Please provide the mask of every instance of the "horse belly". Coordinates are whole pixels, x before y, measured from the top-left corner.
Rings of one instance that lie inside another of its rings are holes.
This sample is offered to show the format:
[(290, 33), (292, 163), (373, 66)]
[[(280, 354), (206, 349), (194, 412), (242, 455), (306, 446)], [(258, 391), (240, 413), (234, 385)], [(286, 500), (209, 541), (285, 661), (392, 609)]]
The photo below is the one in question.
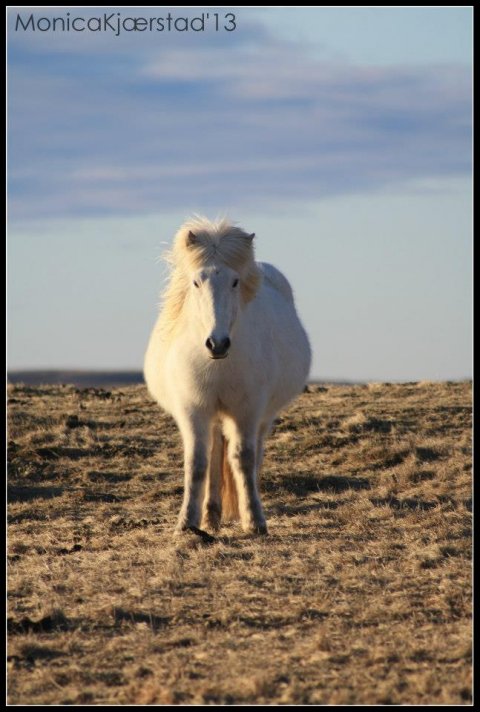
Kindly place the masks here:
[(263, 301), (263, 311), (262, 315), (263, 327), (267, 336), (263, 341), (263, 354), (257, 363), (264, 363), (267, 376), (268, 404), (266, 409), (269, 417), (273, 417), (277, 411), (281, 409), (303, 390), (309, 372), (311, 359), (311, 351), (307, 335), (296, 312), (294, 304), (272, 289), (266, 289)]
[(151, 334), (144, 361), (144, 377), (149, 393), (158, 404), (167, 412), (171, 412), (170, 407), (170, 399), (167, 385), (169, 380), (165, 378), (165, 366), (167, 355), (167, 350), (157, 326), (156, 325)]

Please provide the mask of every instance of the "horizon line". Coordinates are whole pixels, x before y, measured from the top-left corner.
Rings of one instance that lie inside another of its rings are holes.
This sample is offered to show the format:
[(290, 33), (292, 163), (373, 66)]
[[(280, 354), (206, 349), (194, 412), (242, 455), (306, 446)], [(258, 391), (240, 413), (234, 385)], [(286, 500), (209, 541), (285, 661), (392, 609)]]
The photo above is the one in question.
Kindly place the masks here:
[[(120, 369), (93, 369), (71, 368), (29, 368), (25, 369), (15, 369), (7, 370), (7, 383), (15, 384), (24, 382), (31, 385), (43, 383), (47, 385), (66, 384), (74, 384), (84, 385), (94, 381), (98, 386), (100, 381), (104, 381), (110, 385), (131, 385), (144, 383), (143, 370), (130, 368)], [(436, 379), (421, 378), (417, 379), (387, 379), (363, 378), (325, 377), (313, 376), (307, 379), (306, 384), (313, 384), (361, 385), (371, 383), (388, 383), (397, 384), (416, 383), (427, 381), (443, 383), (448, 382), (473, 382), (472, 376)]]

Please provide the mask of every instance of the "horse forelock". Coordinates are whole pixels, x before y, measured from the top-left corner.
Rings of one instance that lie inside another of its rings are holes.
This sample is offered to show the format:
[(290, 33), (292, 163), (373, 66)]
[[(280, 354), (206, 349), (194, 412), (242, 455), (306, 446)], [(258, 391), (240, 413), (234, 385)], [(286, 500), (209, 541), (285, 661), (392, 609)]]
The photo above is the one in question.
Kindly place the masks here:
[(206, 266), (222, 263), (240, 272), (254, 263), (254, 253), (251, 236), (242, 229), (224, 219), (212, 222), (205, 218), (196, 217), (183, 224), (175, 236), (172, 258), (175, 266), (186, 269), (196, 269)]

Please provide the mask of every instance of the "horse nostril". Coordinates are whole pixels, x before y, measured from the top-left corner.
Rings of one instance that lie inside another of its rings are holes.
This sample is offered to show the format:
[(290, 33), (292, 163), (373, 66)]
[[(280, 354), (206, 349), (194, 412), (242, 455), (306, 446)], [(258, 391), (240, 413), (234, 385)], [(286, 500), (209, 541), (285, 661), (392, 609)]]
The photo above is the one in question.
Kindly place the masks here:
[(222, 357), (226, 356), (231, 344), (230, 338), (226, 337), (223, 339), (218, 341), (213, 337), (208, 337), (205, 343), (206, 347), (211, 353), (213, 357)]

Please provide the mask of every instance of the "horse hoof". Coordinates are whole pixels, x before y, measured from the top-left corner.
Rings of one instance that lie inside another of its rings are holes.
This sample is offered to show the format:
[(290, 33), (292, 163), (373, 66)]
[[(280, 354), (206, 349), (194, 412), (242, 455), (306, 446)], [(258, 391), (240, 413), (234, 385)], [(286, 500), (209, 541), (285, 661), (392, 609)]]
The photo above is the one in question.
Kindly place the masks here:
[(258, 525), (251, 525), (246, 528), (246, 532), (253, 535), (259, 535), (263, 536), (268, 535), (268, 530), (266, 524), (262, 524)]
[(191, 525), (189, 526), (185, 525), (175, 529), (174, 532), (174, 536), (179, 536), (191, 533), (200, 539), (203, 544), (211, 544), (216, 541), (215, 537), (214, 537), (207, 532), (195, 526)]

